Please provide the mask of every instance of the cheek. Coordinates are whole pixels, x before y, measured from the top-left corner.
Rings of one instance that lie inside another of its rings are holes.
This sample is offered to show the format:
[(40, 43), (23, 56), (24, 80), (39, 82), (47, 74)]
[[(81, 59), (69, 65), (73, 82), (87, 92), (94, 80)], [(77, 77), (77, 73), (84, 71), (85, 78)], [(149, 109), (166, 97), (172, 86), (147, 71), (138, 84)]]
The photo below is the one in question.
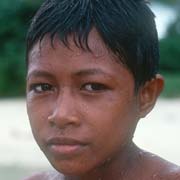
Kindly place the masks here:
[[(95, 135), (94, 139), (96, 139), (94, 143), (96, 148), (100, 150), (99, 151), (96, 155), (101, 157), (102, 156), (106, 156), (111, 155), (117, 151), (121, 150), (122, 146), (132, 139), (133, 134), (136, 126), (136, 109), (134, 103), (126, 100), (125, 99), (121, 100), (116, 99), (112, 103), (112, 101), (108, 103), (101, 103), (101, 106), (95, 105), (97, 106), (91, 106), (94, 108), (90, 111), (93, 112), (88, 115), (89, 121), (91, 123), (91, 127), (93, 127), (93, 131)], [(102, 152), (102, 146), (104, 150)]]
[[(131, 113), (131, 107), (128, 106), (130, 105), (119, 106), (118, 104), (114, 103), (113, 105), (101, 104), (101, 108), (97, 108), (97, 106), (91, 106), (91, 113), (86, 114), (86, 119), (87, 119), (86, 123), (90, 123), (88, 125), (86, 124), (89, 128), (92, 139), (93, 139), (92, 144), (90, 149), (86, 155), (83, 160), (83, 162), (89, 162), (89, 166), (92, 168), (93, 167), (97, 167), (103, 165), (107, 160), (112, 159), (117, 159), (119, 153), (124, 147), (132, 138), (133, 133), (135, 128), (135, 123), (131, 122), (134, 120), (133, 116), (128, 113), (130, 111)], [(79, 163), (82, 164), (84, 163)]]
[(33, 101), (29, 101), (27, 98), (27, 111), (31, 127), (33, 134), (36, 140), (36, 141), (40, 141), (38, 139), (42, 138), (40, 137), (43, 132), (46, 128), (47, 122), (48, 112), (46, 106), (43, 105), (38, 102), (31, 100)]

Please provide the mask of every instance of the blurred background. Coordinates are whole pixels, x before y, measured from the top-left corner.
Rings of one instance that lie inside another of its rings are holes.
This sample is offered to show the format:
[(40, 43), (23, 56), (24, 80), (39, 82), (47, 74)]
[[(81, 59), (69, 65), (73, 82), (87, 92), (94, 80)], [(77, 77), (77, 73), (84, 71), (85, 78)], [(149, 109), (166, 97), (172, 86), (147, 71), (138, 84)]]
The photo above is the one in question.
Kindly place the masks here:
[[(25, 97), (25, 41), (26, 33), (32, 17), (42, 1), (43, 0), (1, 0), (0, 3), (0, 125), (0, 179), (5, 180), (18, 180), (36, 171), (50, 169), (51, 167), (37, 146), (32, 137), (26, 112)], [(180, 0), (155, 0), (150, 2), (150, 6), (155, 14), (160, 44), (160, 52), (161, 56), (160, 65), (160, 72), (164, 75), (166, 84), (164, 91), (157, 103), (157, 104), (153, 111), (143, 120), (142, 119), (138, 126), (134, 138), (134, 142), (140, 147), (157, 154), (162, 157), (172, 162), (180, 165), (180, 79)]]

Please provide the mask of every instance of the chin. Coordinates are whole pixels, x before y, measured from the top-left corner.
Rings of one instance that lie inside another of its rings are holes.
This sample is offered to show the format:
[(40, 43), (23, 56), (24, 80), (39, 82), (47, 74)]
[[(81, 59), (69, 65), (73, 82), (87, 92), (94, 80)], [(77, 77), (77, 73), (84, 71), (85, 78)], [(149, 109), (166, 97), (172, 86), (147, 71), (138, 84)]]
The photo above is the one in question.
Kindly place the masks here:
[(91, 171), (91, 168), (86, 166), (85, 164), (83, 165), (75, 164), (71, 165), (73, 164), (68, 164), (64, 163), (63, 165), (58, 165), (52, 164), (53, 167), (59, 172), (64, 175), (71, 176), (84, 176), (82, 175), (86, 174)]
[(91, 171), (92, 171), (92, 170), (94, 166), (93, 163), (91, 166), (90, 162), (86, 161), (82, 162), (70, 160), (59, 160), (55, 159), (57, 160), (48, 159), (52, 166), (59, 172), (64, 175), (73, 176), (83, 176), (81, 175), (86, 174)]

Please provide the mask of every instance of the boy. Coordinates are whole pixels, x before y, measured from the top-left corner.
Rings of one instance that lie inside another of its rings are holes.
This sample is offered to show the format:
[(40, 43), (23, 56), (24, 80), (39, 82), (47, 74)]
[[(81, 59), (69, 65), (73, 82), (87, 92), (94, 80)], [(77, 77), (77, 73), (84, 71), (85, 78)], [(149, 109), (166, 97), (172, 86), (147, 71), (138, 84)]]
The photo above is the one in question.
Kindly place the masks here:
[(157, 33), (154, 20), (154, 16), (144, 0), (46, 0), (38, 11), (33, 20), (27, 36), (27, 106), (28, 114), (34, 137), (40, 147), (52, 165), (57, 171), (35, 175), (27, 179), (30, 180), (58, 180), (62, 179), (75, 180), (122, 180), (176, 180), (180, 179), (180, 168), (160, 158), (140, 149), (131, 141), (137, 124), (140, 118), (144, 117), (150, 112), (163, 88), (163, 79), (158, 73), (158, 63), (159, 57)]

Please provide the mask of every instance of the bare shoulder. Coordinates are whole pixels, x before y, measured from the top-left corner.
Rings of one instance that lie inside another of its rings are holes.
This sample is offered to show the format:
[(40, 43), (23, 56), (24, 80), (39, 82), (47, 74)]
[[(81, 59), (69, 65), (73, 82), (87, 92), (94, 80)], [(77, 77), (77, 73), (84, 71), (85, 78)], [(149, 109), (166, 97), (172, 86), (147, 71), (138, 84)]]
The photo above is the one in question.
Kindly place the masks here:
[(146, 168), (150, 170), (149, 172), (150, 172), (152, 178), (150, 179), (157, 180), (180, 180), (180, 166), (176, 165), (161, 158), (160, 157), (150, 153), (145, 153), (146, 159), (146, 163), (145, 163)]
[(46, 172), (43, 172), (34, 174), (31, 176), (24, 179), (25, 180), (63, 180), (64, 179), (63, 176), (64, 175), (62, 175), (56, 171), (50, 171)]
[(163, 173), (166, 178), (166, 180), (180, 180), (180, 167), (175, 165), (171, 165), (167, 170), (167, 172)]

